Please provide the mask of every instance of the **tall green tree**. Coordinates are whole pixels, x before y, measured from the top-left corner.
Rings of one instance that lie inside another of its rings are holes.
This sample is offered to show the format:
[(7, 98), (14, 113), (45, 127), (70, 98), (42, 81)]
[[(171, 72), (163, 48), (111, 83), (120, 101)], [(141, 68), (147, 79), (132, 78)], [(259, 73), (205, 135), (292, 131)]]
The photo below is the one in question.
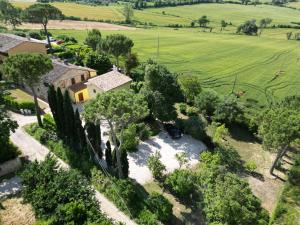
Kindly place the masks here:
[(185, 98), (187, 102), (194, 102), (194, 97), (201, 93), (201, 83), (199, 77), (194, 75), (184, 75), (179, 77), (179, 83)]
[(111, 145), (109, 139), (106, 143), (105, 154), (105, 158), (107, 166), (109, 169), (113, 166), (112, 152), (111, 147)]
[(48, 44), (50, 49), (52, 49), (52, 48), (48, 31), (47, 27), (49, 20), (61, 20), (63, 19), (63, 15), (61, 11), (57, 8), (49, 4), (45, 4), (37, 3), (32, 5), (25, 9), (23, 13), (24, 15), (24, 20), (31, 23), (37, 23), (42, 25), (47, 38)]
[(278, 162), (285, 153), (289, 148), (293, 142), (300, 139), (300, 114), (298, 110), (282, 108), (275, 108), (262, 113), (262, 118), (261, 118), (258, 132), (260, 137), (262, 138), (263, 144), (264, 149), (275, 152), (278, 154), (269, 172), (273, 175), (274, 169)]
[(125, 17), (125, 21), (126, 23), (130, 23), (132, 22), (132, 18), (134, 14), (134, 11), (132, 6), (131, 3), (126, 3), (125, 5), (124, 3), (123, 13)]
[(259, 34), (260, 36), (263, 30), (264, 29), (270, 24), (272, 23), (272, 19), (270, 18), (264, 18), (260, 20), (259, 25), (260, 30)]
[(130, 53), (126, 55), (125, 60), (125, 72), (128, 76), (129, 75), (131, 74), (131, 70), (138, 66), (139, 64), (139, 62), (138, 57), (136, 53)]
[(15, 27), (22, 24), (22, 19), (21, 17), (22, 9), (15, 7), (12, 4), (5, 0), (1, 0), (0, 3), (0, 21), (2, 21), (6, 24), (12, 25), (13, 29), (17, 28)]
[(64, 100), (63, 95), (60, 88), (58, 88), (56, 93), (57, 109), (57, 116), (58, 122), (57, 127), (59, 130), (59, 134), (61, 138), (65, 138), (65, 129), (66, 124), (65, 119), (66, 115), (64, 113)]
[(95, 51), (97, 50), (97, 49), (101, 44), (101, 33), (100, 31), (96, 29), (92, 29), (91, 31), (88, 31), (88, 33), (84, 43), (90, 47)]
[(97, 74), (101, 75), (111, 70), (112, 66), (112, 64), (109, 58), (106, 54), (101, 54), (97, 52), (91, 52), (87, 54), (86, 53), (84, 60), (84, 65), (88, 67), (97, 70)]
[(53, 69), (52, 62), (47, 55), (39, 54), (18, 54), (16, 55), (10, 56), (5, 60), (3, 66), (2, 64), (2, 69), (4, 76), (8, 79), (22, 83), (28, 86), (31, 90), (33, 94), (36, 111), (37, 118), (39, 126), (42, 126), (42, 122), (37, 97), (36, 91), (36, 87), (40, 84), (41, 77), (45, 74)]
[(173, 74), (165, 67), (149, 61), (145, 68), (145, 83), (142, 92), (145, 96), (147, 100), (152, 115), (162, 121), (168, 121), (176, 119), (177, 114), (174, 105), (176, 102), (180, 102), (183, 98), (181, 90), (179, 84), (178, 84), (176, 75)]
[(86, 120), (90, 122), (97, 123), (101, 121), (106, 121), (109, 126), (113, 144), (116, 150), (117, 161), (117, 165), (119, 178), (124, 178), (124, 174), (122, 168), (122, 156), (121, 152), (123, 141), (123, 132), (129, 125), (134, 123), (144, 118), (148, 115), (148, 111), (147, 104), (142, 95), (138, 94), (134, 94), (133, 92), (125, 90), (120, 90), (122, 91), (108, 92), (99, 94), (96, 98), (88, 102), (85, 107), (83, 115)]
[(125, 56), (130, 53), (131, 53), (131, 50), (134, 45), (133, 41), (129, 38), (121, 34), (111, 34), (113, 35), (108, 35), (105, 40), (102, 44), (102, 49), (115, 57), (117, 66), (119, 67), (119, 57), (121, 56)]
[(200, 27), (202, 27), (206, 28), (209, 22), (210, 22), (207, 16), (205, 15), (201, 17), (200, 17), (198, 21)]
[(58, 113), (57, 98), (57, 93), (54, 86), (52, 85), (50, 85), (48, 89), (48, 101), (50, 109), (51, 109), (52, 115), (54, 119), (56, 126), (58, 134), (62, 130), (60, 120)]
[(66, 139), (69, 145), (74, 149), (76, 149), (76, 139), (77, 137), (76, 132), (76, 128), (74, 111), (70, 97), (68, 91), (65, 91), (63, 98), (64, 98), (63, 105), (63, 111), (65, 119), (65, 133)]
[(218, 105), (221, 101), (221, 99), (218, 94), (217, 92), (212, 89), (204, 89), (201, 93), (196, 96), (194, 101), (195, 103), (195, 105), (200, 111), (209, 116), (212, 116)]
[[(78, 109), (76, 109), (75, 114), (75, 124), (76, 134), (74, 138), (75, 138), (76, 148), (82, 153), (86, 147), (87, 145), (85, 133), (85, 129), (83, 128), (82, 123)], [(76, 144), (78, 143), (79, 145)], [(101, 141), (101, 139), (99, 140)], [(101, 142), (99, 143), (101, 144)]]
[(101, 144), (101, 130), (100, 125), (99, 123), (95, 124), (91, 122), (87, 122), (86, 125), (87, 136), (94, 150), (95, 150), (101, 160), (103, 153), (102, 154)]

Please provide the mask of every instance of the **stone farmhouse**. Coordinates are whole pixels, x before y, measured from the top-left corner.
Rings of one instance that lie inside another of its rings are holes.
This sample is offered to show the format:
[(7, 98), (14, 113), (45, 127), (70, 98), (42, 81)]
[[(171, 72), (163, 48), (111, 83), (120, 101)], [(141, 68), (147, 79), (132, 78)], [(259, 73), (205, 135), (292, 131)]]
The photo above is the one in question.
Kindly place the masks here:
[[(115, 66), (110, 72), (97, 76), (96, 70), (85, 67), (78, 66), (56, 59), (52, 59), (53, 66), (53, 70), (43, 76), (40, 83), (36, 88), (37, 95), (43, 100), (47, 101), (47, 92), (49, 85), (54, 85), (55, 88), (60, 88), (63, 93), (67, 90), (69, 91), (70, 97), (75, 104), (84, 102), (94, 97), (99, 93), (110, 91), (114, 91), (122, 89), (129, 89), (132, 79), (116, 70)], [(46, 50), (45, 43), (35, 39), (21, 37), (11, 34), (6, 34), (0, 33), (0, 65), (5, 58), (13, 54), (26, 53), (39, 53), (46, 54)], [(24, 89), (29, 93), (30, 89), (24, 85)]]
[(46, 44), (41, 41), (29, 38), (26, 38), (11, 34), (1, 33), (0, 34), (0, 64), (2, 63), (5, 58), (11, 55), (12, 55), (20, 53), (39, 53), (46, 54), (46, 49), (45, 45)]

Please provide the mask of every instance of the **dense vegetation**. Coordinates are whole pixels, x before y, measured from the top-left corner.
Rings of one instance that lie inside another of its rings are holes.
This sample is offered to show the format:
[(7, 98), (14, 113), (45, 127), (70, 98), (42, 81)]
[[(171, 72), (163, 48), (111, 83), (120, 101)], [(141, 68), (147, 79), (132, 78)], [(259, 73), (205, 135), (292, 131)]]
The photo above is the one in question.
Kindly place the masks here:
[(8, 114), (5, 107), (5, 99), (4, 101), (5, 96), (4, 93), (5, 87), (2, 82), (0, 85), (0, 147), (1, 145), (0, 152), (0, 163), (1, 163), (14, 158), (19, 154), (17, 147), (12, 144), (9, 139), (10, 133), (10, 132), (14, 132), (18, 127), (18, 126), (17, 122), (11, 119)]
[(55, 160), (49, 156), (44, 161), (40, 163), (36, 161), (29, 164), (21, 174), (23, 187), (22, 192), (22, 196), (25, 202), (29, 202), (32, 206), (37, 217), (46, 221), (43, 224), (55, 225), (56, 224), (114, 224), (101, 213), (97, 200), (95, 199), (94, 192), (89, 185), (88, 181), (78, 172), (75, 170), (67, 170), (58, 169), (56, 160)]

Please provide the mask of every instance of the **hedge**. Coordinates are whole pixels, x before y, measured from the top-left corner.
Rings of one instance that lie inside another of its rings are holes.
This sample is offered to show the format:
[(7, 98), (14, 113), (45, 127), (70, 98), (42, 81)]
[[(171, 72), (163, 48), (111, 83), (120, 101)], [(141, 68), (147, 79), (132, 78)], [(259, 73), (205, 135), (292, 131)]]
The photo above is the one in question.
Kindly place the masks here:
[(35, 113), (35, 106), (34, 102), (25, 101), (21, 102), (18, 102), (10, 96), (5, 96), (4, 99), (4, 103), (7, 108), (15, 112), (17, 112), (19, 113), (21, 109), (26, 109), (31, 110), (32, 113)]

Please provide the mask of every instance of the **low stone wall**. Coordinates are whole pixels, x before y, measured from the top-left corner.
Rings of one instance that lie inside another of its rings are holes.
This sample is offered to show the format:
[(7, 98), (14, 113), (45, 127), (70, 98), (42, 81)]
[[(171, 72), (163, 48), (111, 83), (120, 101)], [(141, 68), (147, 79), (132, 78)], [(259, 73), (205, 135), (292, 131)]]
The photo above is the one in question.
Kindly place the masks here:
[(22, 164), (21, 160), (19, 159), (21, 158), (17, 158), (12, 160), (7, 161), (4, 163), (0, 164), (0, 177), (16, 171), (21, 168)]

